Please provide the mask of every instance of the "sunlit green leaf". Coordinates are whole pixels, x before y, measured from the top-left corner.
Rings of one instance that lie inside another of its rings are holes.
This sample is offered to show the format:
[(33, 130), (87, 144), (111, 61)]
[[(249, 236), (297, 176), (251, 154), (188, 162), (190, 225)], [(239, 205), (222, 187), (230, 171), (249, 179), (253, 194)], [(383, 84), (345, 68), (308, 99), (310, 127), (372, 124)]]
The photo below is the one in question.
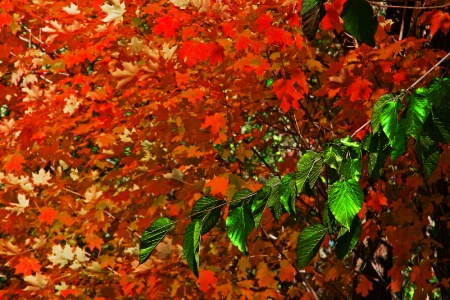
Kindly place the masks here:
[(304, 229), (300, 234), (298, 239), (297, 246), (298, 267), (303, 268), (308, 265), (308, 264), (318, 251), (327, 231), (327, 228), (321, 224), (315, 224)]
[(412, 95), (408, 96), (408, 102), (406, 120), (406, 133), (412, 136), (416, 139), (418, 138), (421, 131), (424, 123), (429, 114), (431, 108), (431, 104), (428, 99), (427, 89), (423, 88), (419, 88), (414, 91)]
[(266, 182), (265, 186), (269, 186), (271, 187), (271, 191), (268, 200), (267, 205), (269, 208), (274, 218), (278, 221), (281, 215), (282, 211), (282, 205), (280, 195), (280, 186), (281, 182), (279, 178), (277, 177), (272, 177)]
[(325, 149), (323, 153), (324, 162), (334, 169), (338, 169), (339, 166), (344, 156), (344, 151), (339, 147), (335, 145), (331, 145)]
[(288, 213), (295, 217), (296, 213), (296, 209), (295, 202), (296, 198), (295, 183), (295, 178), (296, 174), (294, 173), (290, 173), (292, 174), (287, 174), (281, 179), (280, 194), (281, 202)]
[(147, 228), (142, 236), (140, 245), (139, 262), (141, 264), (145, 262), (149, 257), (151, 253), (156, 247), (159, 243), (166, 235), (171, 228), (174, 223), (173, 221), (165, 217), (162, 217), (157, 219)]
[(191, 221), (191, 223), (187, 226), (184, 234), (183, 247), (183, 252), (188, 265), (197, 278), (199, 275), (199, 257), (201, 234), (201, 221), (197, 219)]
[(247, 203), (251, 204), (252, 198), (254, 197), (255, 193), (251, 192), (249, 189), (245, 188), (246, 189), (242, 189), (235, 193), (230, 204), (230, 209), (235, 208), (233, 207), (241, 206)]
[(382, 96), (376, 101), (372, 111), (371, 124), (373, 133), (377, 133), (379, 129), (381, 126), (381, 113), (384, 107), (387, 103), (395, 101), (395, 97), (391, 94), (387, 94)]
[(363, 168), (362, 161), (359, 159), (345, 159), (341, 165), (340, 169), (339, 167), (339, 172), (343, 178), (343, 180), (346, 180), (353, 179), (357, 182), (359, 180), (362, 173), (362, 166)]
[(306, 151), (302, 156), (298, 162), (297, 166), (297, 170), (295, 178), (296, 187), (299, 194), (303, 191), (306, 182), (309, 178), (310, 188), (313, 187), (322, 170), (322, 164), (323, 160), (321, 155), (313, 151)]
[(229, 210), (228, 215), (226, 221), (226, 225), (228, 232), (228, 236), (233, 244), (243, 253), (248, 254), (247, 239), (249, 235), (255, 226), (254, 220), (252, 216), (251, 211), (245, 206), (237, 206)]
[(389, 101), (384, 106), (381, 113), (380, 120), (382, 128), (389, 140), (391, 146), (393, 145), (396, 131), (398, 123), (398, 116), (401, 106), (401, 102)]
[(353, 218), (357, 215), (361, 208), (364, 200), (364, 195), (361, 187), (356, 180), (351, 179), (347, 181), (339, 181), (333, 184), (329, 192), (329, 200), (328, 200), (330, 209), (337, 221), (339, 221), (344, 227), (350, 228)]
[(265, 207), (266, 207), (272, 188), (271, 187), (266, 185), (261, 189), (258, 192), (254, 197), (253, 200), (251, 210), (253, 218), (255, 223), (255, 227), (258, 227)]

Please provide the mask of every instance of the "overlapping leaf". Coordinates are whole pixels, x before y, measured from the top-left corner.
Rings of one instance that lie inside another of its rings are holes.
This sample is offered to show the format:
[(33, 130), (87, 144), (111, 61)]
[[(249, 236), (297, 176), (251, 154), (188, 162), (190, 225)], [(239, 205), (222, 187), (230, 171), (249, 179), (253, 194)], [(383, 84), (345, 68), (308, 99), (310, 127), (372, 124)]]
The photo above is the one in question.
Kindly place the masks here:
[(321, 224), (316, 224), (306, 228), (300, 233), (297, 244), (297, 249), (298, 267), (301, 268), (305, 267), (317, 253), (321, 244), (322, 244), (324, 238), (327, 231), (327, 228)]
[(157, 219), (147, 228), (142, 236), (141, 240), (139, 258), (139, 263), (141, 264), (145, 262), (149, 257), (151, 253), (156, 247), (159, 243), (166, 235), (171, 228), (174, 223), (173, 221), (165, 217), (162, 217)]
[(361, 208), (364, 200), (364, 195), (361, 187), (356, 180), (351, 179), (347, 181), (339, 181), (334, 183), (329, 192), (329, 207), (334, 216), (341, 224), (347, 228), (350, 228), (352, 222), (355, 216), (357, 215)]

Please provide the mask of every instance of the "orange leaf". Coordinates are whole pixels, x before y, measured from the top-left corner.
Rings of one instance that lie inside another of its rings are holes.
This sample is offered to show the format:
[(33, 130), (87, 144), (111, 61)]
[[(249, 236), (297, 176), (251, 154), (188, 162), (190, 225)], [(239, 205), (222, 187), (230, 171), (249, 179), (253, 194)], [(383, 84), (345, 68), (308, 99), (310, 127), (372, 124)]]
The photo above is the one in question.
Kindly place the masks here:
[(217, 282), (217, 278), (215, 277), (215, 273), (209, 270), (200, 270), (199, 278), (200, 290), (204, 292), (207, 292), (210, 287), (211, 286), (215, 286)]
[(5, 166), (5, 168), (6, 172), (10, 173), (11, 171), (15, 170), (19, 172), (22, 170), (22, 166), (21, 164), (25, 162), (25, 160), (21, 154), (13, 154), (7, 156), (4, 161), (6, 161)]
[(217, 195), (221, 194), (222, 196), (226, 195), (226, 192), (228, 188), (228, 179), (221, 177), (215, 176), (214, 178), (204, 185), (207, 186), (205, 187), (210, 186), (211, 188), (211, 193), (216, 196)]
[(353, 82), (347, 89), (346, 96), (350, 96), (350, 101), (365, 100), (367, 101), (370, 97), (372, 91), (369, 86), (373, 84), (369, 81), (360, 77), (357, 77)]
[(93, 250), (96, 248), (100, 250), (102, 249), (101, 247), (104, 242), (102, 238), (99, 237), (95, 234), (91, 232), (86, 235), (86, 241), (90, 249)]
[(39, 219), (41, 223), (47, 222), (46, 223), (50, 226), (53, 222), (57, 214), (57, 212), (51, 207), (44, 207), (40, 209), (40, 214)]
[(214, 134), (218, 134), (220, 129), (226, 126), (226, 121), (223, 115), (224, 114), (216, 113), (214, 115), (205, 117), (205, 121), (202, 126), (201, 128), (203, 129), (208, 127), (211, 126), (211, 132)]
[(257, 280), (258, 278), (258, 283), (259, 287), (264, 287), (276, 289), (277, 285), (277, 281), (275, 280), (275, 276), (274, 272), (269, 269), (268, 268), (266, 263), (261, 261), (258, 265), (256, 275)]
[(15, 273), (13, 274), (18, 274), (23, 273), (25, 277), (26, 276), (31, 275), (33, 270), (36, 273), (40, 271), (41, 267), (39, 262), (40, 261), (33, 257), (21, 257), (19, 260), (18, 264), (14, 267), (15, 269)]
[(356, 289), (357, 293), (361, 294), (364, 298), (365, 297), (369, 294), (369, 291), (373, 289), (372, 284), (372, 282), (365, 277), (365, 276), (361, 274), (360, 276), (358, 285)]
[(295, 268), (292, 265), (288, 260), (282, 260), (280, 264), (280, 267), (278, 276), (281, 281), (284, 281), (293, 282), (296, 272)]
[(366, 202), (367, 206), (371, 207), (377, 212), (381, 212), (382, 206), (380, 205), (387, 205), (387, 199), (384, 195), (383, 193), (377, 192), (373, 190), (369, 190)]

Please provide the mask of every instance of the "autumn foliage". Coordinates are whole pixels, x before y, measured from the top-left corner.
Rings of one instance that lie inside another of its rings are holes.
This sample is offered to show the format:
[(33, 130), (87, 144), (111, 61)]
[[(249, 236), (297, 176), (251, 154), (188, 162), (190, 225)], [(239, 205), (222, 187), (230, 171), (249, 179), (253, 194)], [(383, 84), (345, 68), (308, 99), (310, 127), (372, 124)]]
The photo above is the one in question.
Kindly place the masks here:
[[(337, 299), (371, 297), (450, 298), (449, 180), (450, 176), (450, 93), (448, 52), (450, 17), (446, 1), (428, 0), (426, 9), (411, 9), (409, 20), (391, 17), (390, 5), (404, 5), (406, 1), (368, 2), (364, 0), (298, 1), (159, 0), (89, 0), (59, 1), (1, 0), (0, 11), (0, 299), (74, 298), (79, 299), (206, 299)], [(139, 249), (147, 228), (153, 228), (155, 249)], [(424, 8), (420, 1), (407, 1), (408, 6)], [(357, 14), (368, 15), (362, 26)]]

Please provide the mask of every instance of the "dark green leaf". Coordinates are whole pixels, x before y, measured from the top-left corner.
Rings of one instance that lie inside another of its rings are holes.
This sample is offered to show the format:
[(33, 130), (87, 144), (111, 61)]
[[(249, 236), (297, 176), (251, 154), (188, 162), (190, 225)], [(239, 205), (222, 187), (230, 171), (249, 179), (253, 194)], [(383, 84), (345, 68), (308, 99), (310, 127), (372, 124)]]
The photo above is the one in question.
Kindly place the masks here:
[(324, 0), (304, 0), (302, 3), (302, 8), (301, 12), (302, 18), (303, 31), (305, 35), (310, 41), (314, 39), (317, 30), (320, 22), (325, 14), (325, 9), (323, 4)]
[(298, 240), (297, 246), (298, 266), (299, 268), (303, 268), (308, 265), (308, 264), (318, 251), (327, 231), (327, 228), (321, 224), (315, 224), (304, 229), (300, 234)]
[(222, 200), (216, 200), (215, 198), (208, 196), (204, 196), (197, 201), (194, 205), (191, 213), (192, 215), (192, 220), (196, 219), (201, 221), (202, 225), (202, 235), (210, 231), (217, 223), (220, 217), (221, 209), (226, 202)]
[(323, 217), (323, 224), (326, 228), (327, 226), (328, 231), (331, 232), (333, 231), (333, 227), (335, 223), (335, 219), (329, 208), (329, 204), (328, 201), (327, 201), (324, 206)]
[(280, 188), (280, 194), (281, 202), (288, 213), (295, 217), (296, 213), (296, 209), (295, 202), (296, 198), (295, 183), (296, 183), (294, 179), (296, 175), (295, 173), (290, 173), (292, 174), (287, 174), (282, 178)]
[(335, 249), (337, 257), (340, 259), (344, 258), (357, 244), (362, 233), (362, 229), (361, 222), (358, 217), (355, 217), (353, 221), (349, 230), (344, 227), (341, 229), (343, 234), (340, 233), (338, 237), (336, 247)]
[(391, 151), (391, 147), (390, 147), (388, 139), (383, 131), (379, 131), (377, 134), (371, 135), (370, 139), (370, 143), (368, 146), (368, 169), (370, 177), (374, 180), (377, 180), (381, 174), (382, 170), (389, 155)]
[(426, 121), (423, 127), (423, 130), (419, 136), (418, 140), (416, 142), (416, 150), (419, 161), (426, 175), (428, 178), (437, 166), (439, 161), (439, 147), (438, 142), (436, 138), (437, 130), (435, 129), (435, 125), (431, 116), (429, 116)]
[(321, 155), (309, 150), (304, 153), (300, 159), (297, 165), (297, 170), (295, 178), (296, 187), (299, 194), (303, 191), (306, 182), (309, 178), (309, 183), (311, 188), (313, 187), (322, 170), (322, 164), (323, 160)]
[(408, 139), (407, 135), (406, 134), (406, 122), (404, 118), (401, 118), (399, 122), (395, 133), (393, 143), (392, 142), (391, 160), (394, 161), (404, 154), (406, 150), (406, 146)]
[(262, 215), (268, 201), (272, 189), (271, 187), (266, 185), (261, 189), (258, 192), (253, 199), (253, 200), (251, 209), (256, 228), (257, 227), (259, 226)]
[(272, 177), (266, 182), (265, 186), (269, 186), (271, 187), (271, 191), (268, 200), (267, 205), (269, 208), (274, 218), (278, 221), (281, 215), (282, 211), (282, 205), (280, 195), (280, 186), (281, 182), (279, 178), (277, 177)]
[(244, 206), (237, 206), (239, 207), (230, 208), (226, 221), (226, 225), (228, 232), (228, 236), (233, 244), (233, 245), (237, 246), (240, 251), (248, 255), (247, 239), (249, 235), (255, 226), (255, 224), (250, 210), (249, 210)]
[(344, 27), (347, 32), (354, 37), (360, 42), (362, 42), (374, 47), (375, 43), (374, 36), (376, 32), (378, 26), (378, 22), (370, 4), (364, 0), (347, 0), (344, 5), (341, 17), (343, 18), (344, 22)]
[(230, 204), (230, 209), (235, 208), (233, 207), (241, 206), (247, 204), (251, 204), (253, 196), (256, 194), (254, 193), (253, 193), (248, 189), (244, 188), (246, 189), (242, 189), (235, 193)]
[(400, 110), (401, 104), (401, 102), (392, 101), (388, 101), (385, 105), (382, 110), (380, 118), (382, 128), (389, 140), (391, 146), (393, 145), (396, 131), (398, 123), (398, 115)]
[(419, 88), (414, 91), (412, 95), (408, 96), (408, 102), (406, 120), (406, 133), (412, 136), (416, 139), (418, 138), (421, 131), (424, 123), (428, 116), (431, 109), (431, 104), (428, 99), (427, 89), (423, 88)]
[(359, 181), (362, 171), (362, 166), (363, 168), (362, 161), (359, 159), (346, 159), (344, 161), (339, 169), (339, 173), (340, 173), (344, 180), (354, 179), (355, 181)]
[(449, 101), (448, 101), (450, 97), (450, 79), (448, 78), (437, 78), (433, 80), (433, 81), (429, 86), (427, 90), (427, 91), (429, 95), (429, 99), (436, 108), (441, 108), (441, 107), (446, 105), (450, 105)]
[(184, 235), (183, 246), (183, 250), (185, 258), (190, 268), (197, 278), (199, 275), (199, 257), (201, 234), (201, 221), (196, 219), (192, 221), (186, 228)]
[(384, 107), (388, 102), (392, 102), (396, 100), (392, 94), (387, 94), (380, 97), (375, 104), (372, 111), (371, 124), (373, 133), (377, 133), (381, 125), (381, 114)]
[(337, 221), (347, 228), (350, 228), (353, 218), (357, 215), (361, 208), (363, 203), (364, 197), (362, 189), (356, 180), (351, 179), (347, 181), (338, 181), (330, 188), (328, 201), (330, 209)]
[(139, 262), (141, 264), (145, 262), (149, 257), (151, 253), (156, 247), (159, 243), (166, 235), (171, 228), (174, 222), (169, 219), (165, 217), (162, 217), (155, 220), (145, 231), (141, 239), (140, 247)]

